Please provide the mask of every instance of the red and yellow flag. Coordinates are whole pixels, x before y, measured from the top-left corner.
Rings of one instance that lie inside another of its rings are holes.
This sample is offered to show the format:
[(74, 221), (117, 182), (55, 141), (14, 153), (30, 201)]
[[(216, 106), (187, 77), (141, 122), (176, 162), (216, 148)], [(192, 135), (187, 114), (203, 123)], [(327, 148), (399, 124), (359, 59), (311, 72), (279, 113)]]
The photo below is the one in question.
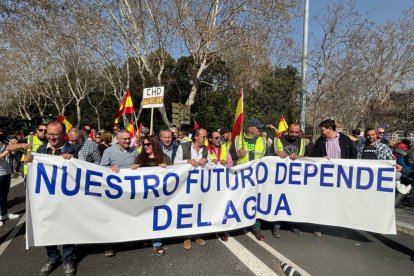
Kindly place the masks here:
[(116, 118), (118, 118), (123, 115), (126, 114), (130, 114), (135, 112), (135, 111), (130, 93), (130, 92), (131, 91), (127, 90), (124, 95), (123, 100), (120, 107), (119, 111), (116, 114)]
[(119, 117), (116, 117), (113, 125), (114, 127), (117, 126), (118, 126), (119, 122)]
[(235, 115), (235, 119), (232, 131), (232, 140), (234, 140), (236, 136), (240, 136), (242, 132), (243, 128), (244, 115), (243, 106), (243, 87), (240, 91), (240, 97), (237, 103), (236, 111)]
[(277, 137), (279, 138), (282, 137), (283, 132), (287, 131), (288, 129), (288, 125), (283, 115), (281, 115), (279, 121), (278, 129), (277, 133)]
[(72, 124), (66, 119), (64, 115), (60, 114), (59, 114), (57, 118), (57, 121), (64, 124), (66, 129), (66, 133), (67, 132), (72, 128)]
[(133, 121), (130, 121), (126, 128), (125, 128), (131, 135), (131, 137), (134, 137), (136, 134), (136, 130), (135, 125)]

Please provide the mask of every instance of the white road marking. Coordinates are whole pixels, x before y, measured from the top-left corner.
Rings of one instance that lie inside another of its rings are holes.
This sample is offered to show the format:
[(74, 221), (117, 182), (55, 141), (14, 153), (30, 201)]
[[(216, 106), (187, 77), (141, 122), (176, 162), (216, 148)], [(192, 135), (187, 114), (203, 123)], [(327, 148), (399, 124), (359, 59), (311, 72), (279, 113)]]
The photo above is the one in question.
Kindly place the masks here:
[(20, 229), (23, 225), (26, 220), (26, 214), (24, 214), (18, 223), (14, 228), (12, 232), (8, 235), (4, 242), (0, 245), (0, 256), (1, 256), (13, 239), (16, 236)]
[(18, 181), (13, 183), (11, 183), (10, 189), (11, 188), (18, 185), (23, 183), (23, 179), (18, 179)]
[(265, 275), (263, 276), (272, 275), (277, 275), (275, 271), (270, 268), (252, 253), (235, 239), (229, 235), (227, 242), (222, 242), (222, 244), (226, 246), (238, 259), (256, 275)]
[(308, 273), (286, 257), (272, 247), (266, 243), (262, 241), (258, 241), (255, 237), (251, 232), (250, 232), (246, 234), (246, 235), (256, 242), (266, 250), (277, 258), (283, 263), (286, 263), (290, 265), (296, 269), (302, 276), (310, 276), (310, 274)]

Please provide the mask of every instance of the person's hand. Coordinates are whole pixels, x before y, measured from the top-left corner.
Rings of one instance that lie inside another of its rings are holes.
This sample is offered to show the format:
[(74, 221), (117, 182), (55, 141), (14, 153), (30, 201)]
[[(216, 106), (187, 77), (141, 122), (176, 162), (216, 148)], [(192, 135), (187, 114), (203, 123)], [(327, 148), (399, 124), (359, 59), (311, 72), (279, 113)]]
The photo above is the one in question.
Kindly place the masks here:
[(33, 160), (33, 155), (31, 154), (27, 154), (26, 156), (25, 154), (24, 161), (25, 164), (32, 162)]
[(289, 156), (288, 155), (286, 152), (280, 152), (279, 151), (278, 156), (283, 159)]
[(297, 154), (293, 153), (288, 157), (292, 160), (294, 160), (298, 158), (299, 156)]
[(165, 163), (160, 163), (159, 166), (163, 168), (166, 168), (168, 165)]
[(71, 159), (73, 156), (74, 155), (67, 153), (65, 153), (61, 155), (64, 159)]
[(207, 162), (208, 160), (205, 158), (201, 158), (198, 162), (199, 165), (204, 166)]
[(228, 162), (225, 160), (221, 160), (220, 163), (221, 165), (226, 166), (228, 165)]
[(111, 168), (112, 171), (116, 173), (119, 173), (120, 171), (120, 167), (117, 165), (113, 165)]
[(210, 161), (213, 162), (211, 163), (218, 164), (219, 160), (215, 159)]
[(245, 156), (246, 154), (246, 150), (244, 148), (240, 148), (237, 152), (237, 157), (240, 157), (238, 158)]
[(139, 164), (132, 164), (130, 168), (134, 170), (138, 168), (139, 166)]
[(18, 143), (18, 140), (13, 138), (14, 139), (10, 139), (8, 143), (9, 145)]
[(397, 164), (393, 165), (395, 166), (397, 172), (401, 172), (401, 171), (403, 167), (401, 165)]
[(26, 150), (31, 149), (31, 145), (26, 143), (20, 143), (20, 146), (22, 150)]
[(194, 167), (198, 167), (199, 163), (195, 160), (193, 159), (189, 159), (188, 158), (187, 163), (190, 164)]

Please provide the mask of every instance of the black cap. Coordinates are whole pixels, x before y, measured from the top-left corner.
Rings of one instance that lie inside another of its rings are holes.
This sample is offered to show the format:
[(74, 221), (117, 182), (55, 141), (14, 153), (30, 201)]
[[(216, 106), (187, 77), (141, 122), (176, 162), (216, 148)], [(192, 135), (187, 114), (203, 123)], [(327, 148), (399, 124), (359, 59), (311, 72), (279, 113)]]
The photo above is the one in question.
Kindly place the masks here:
[(247, 122), (247, 127), (249, 127), (253, 126), (259, 129), (266, 127), (258, 120), (254, 118), (253, 118), (251, 119)]

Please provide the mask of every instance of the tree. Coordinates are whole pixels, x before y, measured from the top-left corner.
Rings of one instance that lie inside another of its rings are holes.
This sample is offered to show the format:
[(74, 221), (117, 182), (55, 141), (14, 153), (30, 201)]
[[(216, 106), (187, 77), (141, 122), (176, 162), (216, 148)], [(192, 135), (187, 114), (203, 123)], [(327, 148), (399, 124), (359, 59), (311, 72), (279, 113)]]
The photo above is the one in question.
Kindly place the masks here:
[[(279, 25), (282, 20), (285, 24), (288, 20), (291, 6), (292, 8), (296, 1), (260, 1), (238, 0), (224, 1), (214, 0), (213, 2), (205, 0), (199, 1), (175, 0), (175, 10), (177, 21), (177, 28), (183, 42), (185, 49), (191, 56), (194, 61), (191, 70), (191, 77), (192, 87), (185, 104), (190, 106), (194, 104), (196, 95), (199, 90), (201, 82), (201, 78), (206, 69), (219, 58), (224, 57), (231, 57), (232, 52), (252, 54), (268, 53), (266, 45), (271, 45), (272, 39), (268, 34), (273, 34), (274, 27)], [(249, 66), (243, 68), (253, 68), (253, 61)], [(239, 60), (242, 55), (238, 55), (236, 60)]]

